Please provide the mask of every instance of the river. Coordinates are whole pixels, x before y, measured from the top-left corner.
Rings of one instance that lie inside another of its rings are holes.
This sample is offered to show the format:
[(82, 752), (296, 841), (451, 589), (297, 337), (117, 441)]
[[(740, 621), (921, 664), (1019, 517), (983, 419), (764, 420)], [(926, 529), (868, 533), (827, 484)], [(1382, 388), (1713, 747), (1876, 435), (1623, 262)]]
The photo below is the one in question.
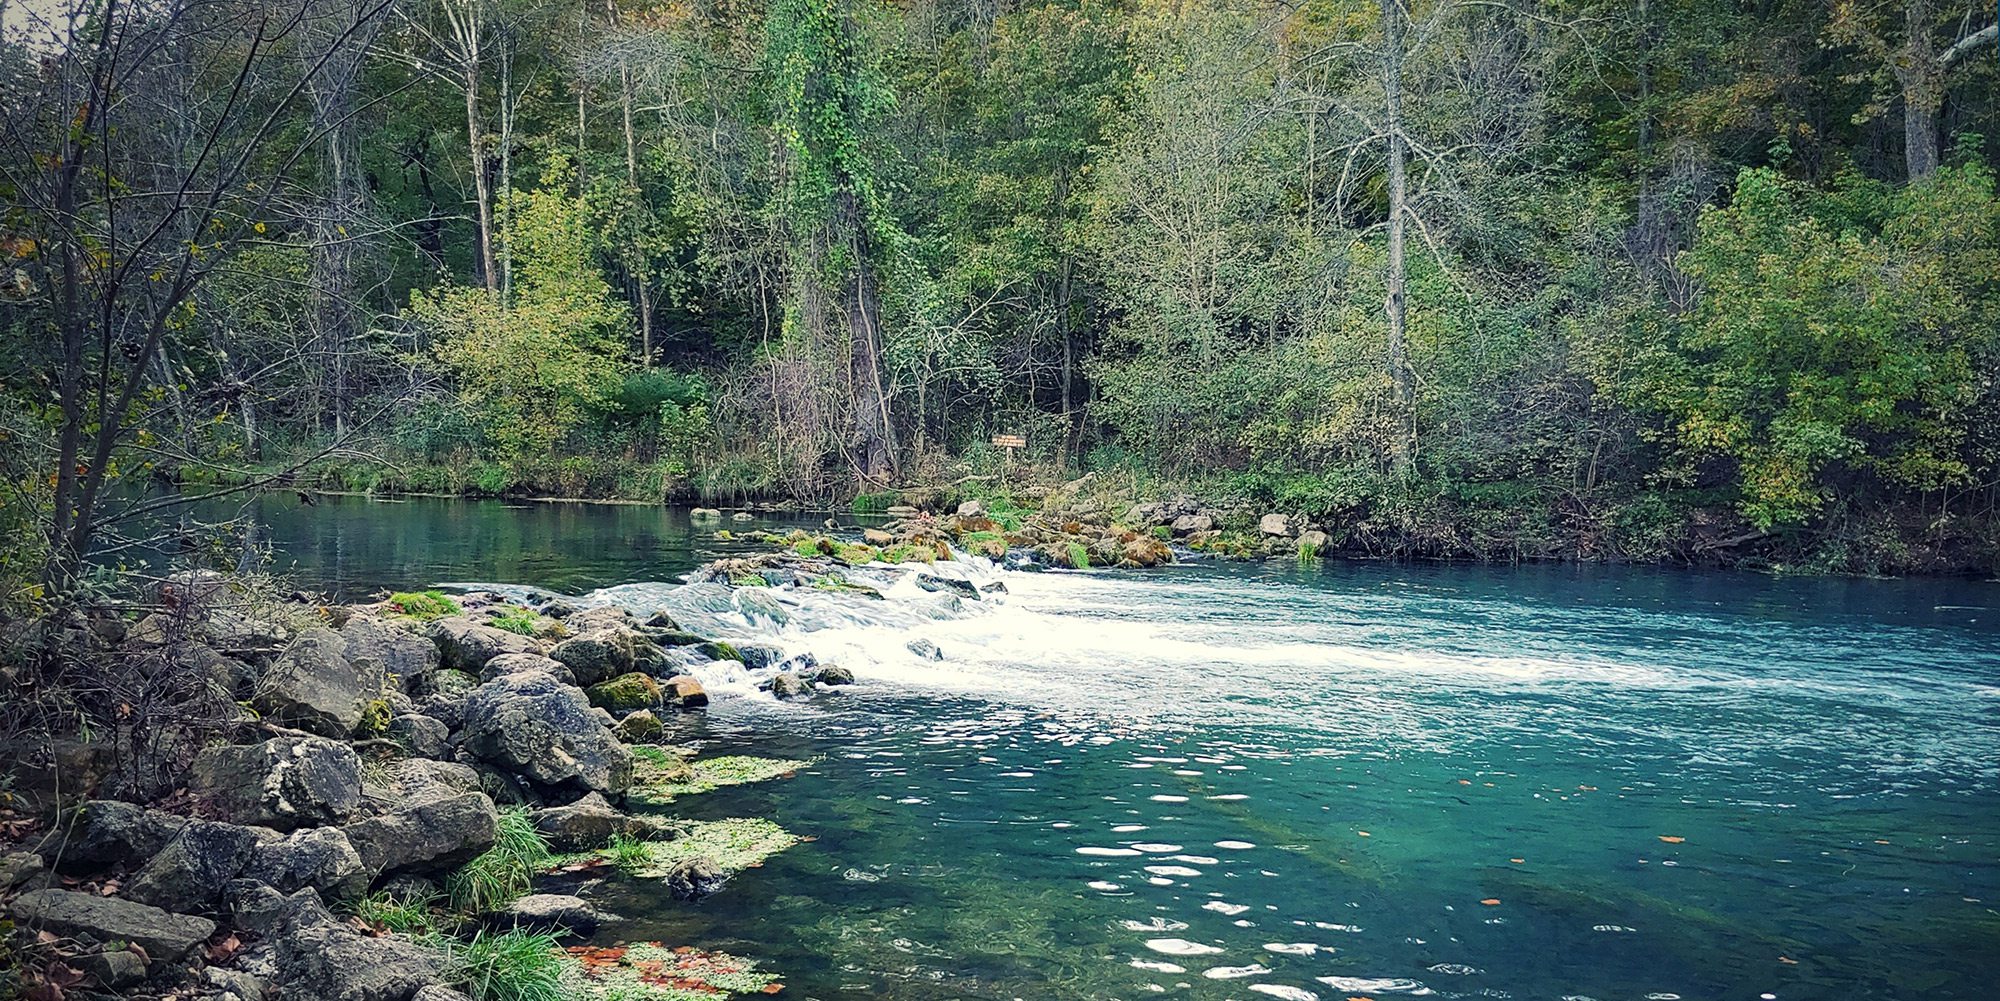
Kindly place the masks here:
[[(684, 800), (693, 816), (767, 816), (812, 841), (780, 854), (698, 905), (672, 904), (642, 885), (606, 883), (601, 898), (633, 919), (619, 933), (756, 955), (800, 998), (1385, 998), (1410, 995), (1539, 999), (1993, 999), (2000, 952), (2000, 586), (1990, 582), (1808, 579), (1650, 568), (1193, 563), (1160, 570), (1039, 573), (968, 567), (955, 571), (1006, 583), (1005, 595), (964, 603), (899, 585), (885, 602), (829, 593), (786, 597), (786, 622), (679, 604), (671, 581), (703, 560), (733, 549), (678, 511), (649, 508), (324, 498), (316, 509), (273, 498), (257, 509), (270, 545), (302, 583), (360, 595), (378, 587), (465, 581), (533, 585), (648, 611), (663, 604), (733, 637), (779, 643), (855, 669), (861, 683), (805, 703), (775, 703), (738, 677), (711, 677), (721, 697), (688, 732), (714, 750), (819, 758), (796, 778)], [(934, 642), (941, 661), (911, 651), (911, 639)]]

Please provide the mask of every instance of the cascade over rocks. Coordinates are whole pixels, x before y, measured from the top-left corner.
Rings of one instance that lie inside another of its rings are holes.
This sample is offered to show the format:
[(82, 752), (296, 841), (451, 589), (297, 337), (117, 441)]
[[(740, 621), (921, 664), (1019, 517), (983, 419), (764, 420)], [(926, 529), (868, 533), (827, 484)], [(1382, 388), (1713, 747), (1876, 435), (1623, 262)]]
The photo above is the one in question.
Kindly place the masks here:
[(592, 708), (582, 689), (562, 684), (544, 673), (515, 673), (488, 681), (470, 696), (465, 705), (461, 747), (479, 759), (508, 770), (544, 786), (574, 785), (609, 794), (622, 793), (632, 782), (632, 755)]
[(189, 774), (189, 787), (203, 815), (240, 824), (264, 826), (286, 832), (300, 826), (336, 824), (350, 816), (358, 806), (361, 788), (359, 758), (349, 745), (315, 737), (277, 737), (255, 745), (236, 745), (207, 748), (197, 756)]

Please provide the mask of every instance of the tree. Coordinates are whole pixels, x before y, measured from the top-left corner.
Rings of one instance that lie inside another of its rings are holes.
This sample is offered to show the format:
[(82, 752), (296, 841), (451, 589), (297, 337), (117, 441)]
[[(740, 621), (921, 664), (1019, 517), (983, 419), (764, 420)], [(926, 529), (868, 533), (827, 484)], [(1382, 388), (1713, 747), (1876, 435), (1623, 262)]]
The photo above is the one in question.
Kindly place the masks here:
[[(1930, 176), (1939, 167), (1941, 150), (1939, 115), (1953, 80), (1976, 61), (1970, 57), (1984, 49), (1990, 57), (2000, 40), (1993, 4), (1968, 0), (1897, 0), (1893, 3), (1841, 0), (1835, 6), (1828, 33), (1836, 40), (1854, 45), (1875, 63), (1874, 76), (1899, 88), (1902, 105), (1904, 152), (1908, 180), (1914, 182)], [(1862, 114), (1880, 114), (1880, 102)]]

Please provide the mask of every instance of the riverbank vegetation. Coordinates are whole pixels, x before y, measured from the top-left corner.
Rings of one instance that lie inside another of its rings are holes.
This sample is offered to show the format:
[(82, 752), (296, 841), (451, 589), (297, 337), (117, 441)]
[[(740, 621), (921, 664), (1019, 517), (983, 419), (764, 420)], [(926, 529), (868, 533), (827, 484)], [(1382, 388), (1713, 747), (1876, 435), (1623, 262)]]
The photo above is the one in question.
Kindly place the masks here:
[[(174, 515), (188, 497), (255, 487), (823, 503), (1003, 471), (1053, 483), (1093, 469), (1312, 518), (1390, 555), (1746, 561), (1850, 572), (1992, 567), (2000, 419), (2000, 213), (1993, 11), (1983, 4), (1309, 2), (1059, 0), (998, 8), (821, 0), (686, 4), (415, 0), (301, 0), (293, 4), (128, 6), (95, 2), (10, 8), (0, 59), (5, 215), (0, 217), (8, 593), (76, 589), (90, 554), (126, 547), (129, 518)], [(129, 499), (161, 479), (187, 488), (183, 497)]]

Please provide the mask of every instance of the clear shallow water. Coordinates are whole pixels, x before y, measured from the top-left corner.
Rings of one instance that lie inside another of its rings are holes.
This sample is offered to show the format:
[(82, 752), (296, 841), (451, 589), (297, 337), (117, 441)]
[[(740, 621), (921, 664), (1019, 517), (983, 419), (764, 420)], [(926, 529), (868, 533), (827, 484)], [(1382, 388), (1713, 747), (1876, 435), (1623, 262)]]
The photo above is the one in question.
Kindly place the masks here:
[[(675, 591), (648, 568), (705, 557), (710, 543), (684, 532), (675, 559), (596, 552), (602, 528), (534, 544), (594, 564), (571, 579), (623, 584), (593, 596), (648, 610), (664, 603), (702, 626), (806, 651), (856, 669), (861, 684), (806, 704), (775, 704), (739, 675), (710, 676), (725, 696), (688, 732), (715, 750), (824, 758), (792, 780), (684, 800), (687, 816), (764, 815), (817, 840), (781, 854), (695, 907), (665, 902), (649, 886), (608, 882), (595, 892), (633, 920), (618, 932), (758, 955), (803, 998), (1318, 998), (1433, 996), (1539, 998), (1993, 998), (2000, 922), (2000, 585), (1960, 581), (1817, 581), (1643, 569), (1195, 565), (1148, 573), (998, 574), (1011, 590), (997, 604), (961, 603), (901, 583), (885, 602), (807, 593), (776, 623), (713, 591)], [(480, 546), (441, 547), (462, 557), (420, 564), (437, 579), (543, 583), (541, 565), (483, 566)], [(936, 642), (945, 660), (919, 659), (904, 644), (917, 636)], [(419, 584), (386, 563), (367, 573)]]

